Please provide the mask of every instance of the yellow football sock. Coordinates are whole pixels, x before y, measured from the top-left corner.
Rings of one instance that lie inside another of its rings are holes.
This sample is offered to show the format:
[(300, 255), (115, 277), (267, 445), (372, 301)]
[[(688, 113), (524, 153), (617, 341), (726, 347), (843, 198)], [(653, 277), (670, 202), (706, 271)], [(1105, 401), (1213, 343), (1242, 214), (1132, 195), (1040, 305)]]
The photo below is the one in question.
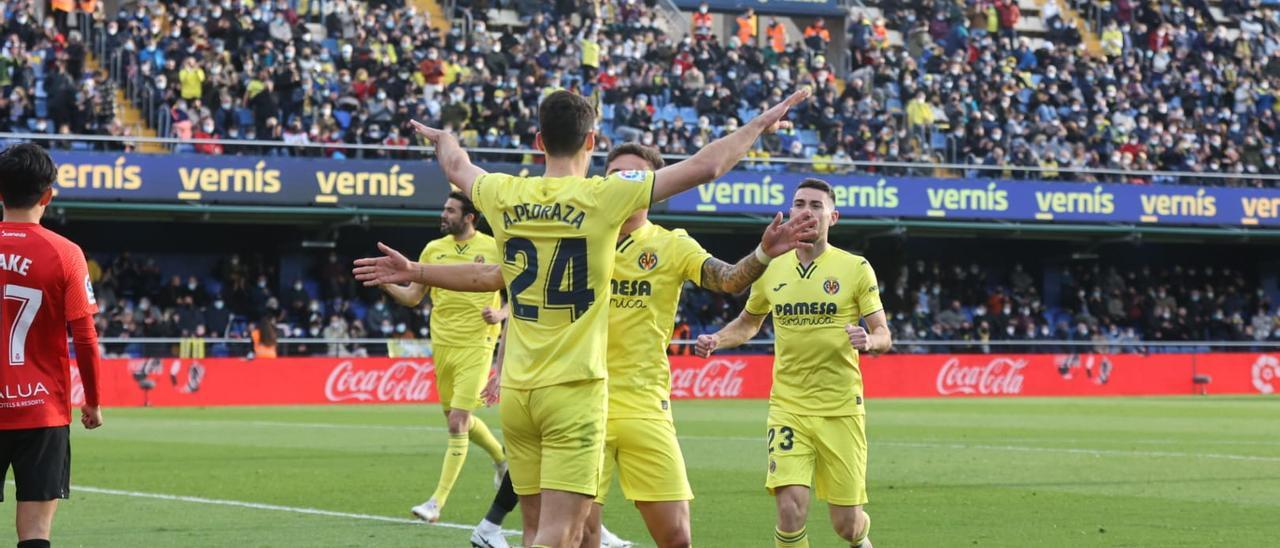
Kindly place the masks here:
[(471, 416), (470, 427), (468, 434), (471, 442), (476, 444), (487, 452), (495, 463), (504, 461), (506, 458), (501, 445), (484, 422), (479, 417)]
[(776, 528), (775, 531), (775, 548), (807, 548), (810, 546), (807, 537), (807, 532), (805, 528), (801, 528), (798, 532), (786, 532)]
[(441, 474), (433, 497), (442, 509), (448, 497), (462, 469), (466, 459), (469, 444), (467, 434), (450, 434), (442, 465)]

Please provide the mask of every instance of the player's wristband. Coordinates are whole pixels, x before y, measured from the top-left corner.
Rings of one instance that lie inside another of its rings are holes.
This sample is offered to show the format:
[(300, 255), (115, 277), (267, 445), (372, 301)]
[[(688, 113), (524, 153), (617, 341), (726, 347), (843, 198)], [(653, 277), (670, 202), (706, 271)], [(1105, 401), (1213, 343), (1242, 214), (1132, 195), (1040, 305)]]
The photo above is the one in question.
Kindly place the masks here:
[(765, 253), (760, 245), (758, 245), (754, 252), (754, 255), (757, 261), (758, 261), (763, 265), (769, 265), (772, 260), (772, 258)]

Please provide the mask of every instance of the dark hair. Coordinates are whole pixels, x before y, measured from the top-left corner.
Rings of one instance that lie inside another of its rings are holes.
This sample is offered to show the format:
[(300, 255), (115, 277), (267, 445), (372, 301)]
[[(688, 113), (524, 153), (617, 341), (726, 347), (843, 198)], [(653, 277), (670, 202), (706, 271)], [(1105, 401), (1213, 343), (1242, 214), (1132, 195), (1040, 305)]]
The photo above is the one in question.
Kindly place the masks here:
[(278, 334), (274, 318), (269, 315), (264, 315), (259, 321), (257, 326), (259, 331), (259, 343), (265, 346), (272, 347), (276, 345), (278, 341)]
[(658, 151), (654, 148), (645, 146), (634, 142), (624, 143), (612, 149), (607, 156), (606, 165), (611, 163), (620, 156), (627, 155), (633, 155), (642, 159), (650, 165), (650, 170), (658, 170), (665, 166), (665, 162)]
[(0, 153), (0, 197), (6, 207), (13, 209), (27, 209), (36, 205), (53, 184), (57, 172), (53, 162), (47, 151), (38, 145), (27, 143), (12, 146)]
[(823, 180), (815, 178), (806, 178), (798, 185), (797, 190), (806, 188), (819, 190), (827, 194), (831, 199), (834, 204), (835, 201), (835, 194), (832, 186), (827, 182)]
[(466, 194), (456, 191), (448, 193), (448, 198), (458, 200), (461, 204), (462, 212), (464, 216), (469, 214), (474, 216), (476, 221), (479, 221), (480, 215), (473, 202)]
[(539, 107), (539, 129), (545, 152), (551, 156), (572, 156), (582, 148), (588, 135), (594, 129), (596, 113), (594, 108), (588, 100), (572, 92), (561, 90), (553, 93), (544, 99)]

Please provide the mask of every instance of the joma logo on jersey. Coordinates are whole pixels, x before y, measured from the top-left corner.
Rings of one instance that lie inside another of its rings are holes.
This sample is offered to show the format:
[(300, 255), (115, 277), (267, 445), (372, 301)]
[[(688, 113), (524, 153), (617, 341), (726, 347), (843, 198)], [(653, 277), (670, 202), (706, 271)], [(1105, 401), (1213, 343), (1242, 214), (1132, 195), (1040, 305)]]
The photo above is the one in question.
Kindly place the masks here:
[(649, 281), (641, 280), (619, 280), (615, 279), (611, 281), (611, 290), (613, 295), (628, 296), (651, 296), (651, 285)]
[(834, 277), (829, 277), (824, 281), (823, 288), (824, 292), (830, 295), (836, 295), (840, 290), (840, 284), (838, 280)]
[(776, 304), (774, 311), (775, 316), (812, 315), (833, 315), (837, 314), (837, 307), (836, 303), (828, 302), (799, 302), (797, 303), (784, 303)]
[(637, 263), (640, 268), (646, 271), (652, 271), (658, 264), (659, 260), (656, 252), (650, 249), (643, 249), (637, 260)]

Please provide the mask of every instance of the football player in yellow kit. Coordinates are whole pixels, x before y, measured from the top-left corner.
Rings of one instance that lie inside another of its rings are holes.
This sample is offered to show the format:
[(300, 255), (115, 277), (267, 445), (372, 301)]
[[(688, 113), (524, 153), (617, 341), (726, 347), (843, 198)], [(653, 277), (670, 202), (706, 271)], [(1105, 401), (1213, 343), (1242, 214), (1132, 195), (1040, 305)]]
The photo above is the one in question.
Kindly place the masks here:
[(859, 352), (881, 353), (890, 350), (892, 341), (874, 272), (867, 259), (830, 246), (827, 240), (829, 227), (838, 220), (832, 187), (823, 180), (807, 179), (797, 187), (790, 215), (815, 214), (819, 220), (818, 236), (811, 248), (799, 248), (776, 259), (752, 286), (749, 300), (739, 317), (716, 333), (698, 336), (696, 352), (703, 357), (718, 349), (736, 347), (756, 335), (767, 315), (772, 314), (776, 340), (776, 353), (767, 432), (768, 470), (766, 489), (775, 496), (779, 518), (774, 540), (777, 547), (809, 547), (805, 524), (812, 485), (818, 498), (827, 502), (836, 533), (855, 548), (869, 548), (870, 517), (862, 510), (868, 500), (866, 490), (867, 445), (865, 431), (862, 375), (859, 366)]
[[(623, 225), (616, 248), (610, 303), (607, 357), (609, 398), (606, 431), (604, 475), (585, 529), (583, 548), (602, 546), (601, 512), (615, 469), (619, 475), (624, 496), (634, 502), (659, 548), (677, 548), (691, 545), (689, 502), (693, 497), (672, 417), (670, 398), (670, 366), (667, 355), (682, 287), (687, 280), (712, 291), (738, 294), (763, 274), (769, 261), (816, 236), (816, 219), (809, 215), (784, 224), (780, 213), (766, 230), (758, 249), (732, 265), (715, 258), (683, 230), (671, 230), (649, 222), (647, 209), (635, 212)], [(608, 173), (629, 170), (658, 171), (664, 162), (656, 150), (629, 142), (610, 151), (606, 169)]]

